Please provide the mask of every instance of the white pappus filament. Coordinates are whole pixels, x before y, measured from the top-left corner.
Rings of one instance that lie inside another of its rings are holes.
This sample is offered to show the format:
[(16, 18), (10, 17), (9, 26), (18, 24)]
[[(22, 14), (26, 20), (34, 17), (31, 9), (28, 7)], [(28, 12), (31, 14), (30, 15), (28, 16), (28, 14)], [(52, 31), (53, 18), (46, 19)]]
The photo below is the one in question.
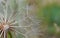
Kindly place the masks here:
[[(2, 14), (0, 14), (1, 21), (0, 24), (0, 37), (2, 38), (8, 38), (6, 37), (7, 35), (7, 31), (12, 31), (13, 29), (13, 32), (16, 32), (23, 35), (24, 36), (26, 37), (24, 38), (28, 37), (24, 35), (26, 34), (21, 33), (15, 29), (13, 28), (17, 27), (15, 28), (26, 27), (31, 27), (29, 26), (13, 26), (18, 23), (16, 20), (12, 20), (12, 22), (9, 18), (8, 20), (7, 17), (8, 11), (7, 13), (8, 7), (7, 0), (3, 0), (1, 3), (3, 7), (4, 15)], [(28, 7), (27, 9), (27, 14), (28, 12)], [(13, 14), (12, 13), (12, 15), (13, 15)], [(2, 36), (3, 36), (4, 37), (2, 37)]]

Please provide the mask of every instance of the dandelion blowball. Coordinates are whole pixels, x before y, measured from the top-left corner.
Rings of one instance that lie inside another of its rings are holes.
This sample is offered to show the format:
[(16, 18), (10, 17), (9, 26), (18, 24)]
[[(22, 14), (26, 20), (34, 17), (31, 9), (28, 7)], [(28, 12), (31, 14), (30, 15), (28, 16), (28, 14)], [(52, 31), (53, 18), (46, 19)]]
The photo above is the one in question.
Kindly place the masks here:
[(9, 25), (3, 25), (4, 29), (3, 27), (3, 30), (8, 30), (9, 29)]

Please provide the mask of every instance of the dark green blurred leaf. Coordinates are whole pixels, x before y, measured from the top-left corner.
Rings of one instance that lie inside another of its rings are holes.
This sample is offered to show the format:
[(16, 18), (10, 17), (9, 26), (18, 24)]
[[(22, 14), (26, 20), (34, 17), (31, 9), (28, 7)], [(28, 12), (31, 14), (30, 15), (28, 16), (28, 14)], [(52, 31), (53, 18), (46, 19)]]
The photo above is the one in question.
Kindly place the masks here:
[(50, 34), (54, 34), (56, 31), (54, 27), (53, 23), (56, 23), (59, 27), (60, 25), (60, 7), (58, 5), (54, 4), (47, 6), (44, 8), (43, 9), (44, 16), (46, 21), (48, 24), (48, 33)]
[(10, 31), (8, 31), (8, 38), (12, 38), (12, 35)]

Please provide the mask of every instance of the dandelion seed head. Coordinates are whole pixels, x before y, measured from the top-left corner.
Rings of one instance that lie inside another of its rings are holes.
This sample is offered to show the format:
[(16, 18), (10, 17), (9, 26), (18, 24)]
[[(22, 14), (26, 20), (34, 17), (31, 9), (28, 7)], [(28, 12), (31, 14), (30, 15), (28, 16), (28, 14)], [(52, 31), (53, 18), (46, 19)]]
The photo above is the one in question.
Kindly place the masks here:
[[(25, 37), (24, 38), (29, 38), (28, 36), (30, 35), (33, 35), (37, 33), (38, 29), (35, 29), (38, 28), (39, 22), (38, 22), (39, 20), (36, 20), (36, 18), (34, 18), (35, 16), (34, 17), (32, 13), (30, 14), (30, 13), (28, 13), (29, 11), (29, 9), (32, 10), (30, 9), (31, 7), (30, 7), (27, 5), (27, 6), (23, 7), (23, 9), (22, 10), (20, 10), (20, 12), (18, 13), (16, 12), (17, 10), (15, 10), (13, 11), (13, 9), (11, 9), (12, 7), (11, 6), (10, 7), (8, 7), (9, 4), (7, 4), (7, 2), (5, 2), (5, 5), (2, 4), (4, 13), (3, 14), (0, 14), (0, 18), (3, 18), (1, 19), (3, 21), (0, 23), (0, 29), (2, 32), (0, 35), (2, 35), (3, 36), (3, 38), (9, 38), (5, 36), (9, 36), (7, 35), (8, 32), (7, 31), (10, 31), (11, 32), (12, 31), (11, 35), (14, 32), (16, 33), (13, 36), (17, 37), (19, 34)], [(11, 10), (11, 12), (8, 12), (9, 9)], [(18, 2), (21, 3), (23, 1), (21, 0), (21, 2)], [(9, 3), (9, 0), (8, 0)], [(33, 9), (33, 7), (32, 8)], [(17, 18), (19, 18), (17, 19)], [(18, 20), (18, 19), (20, 19)], [(25, 32), (25, 31), (27, 31)], [(20, 0), (19, 1), (20, 1)], [(4, 2), (4, 1), (3, 1)], [(23, 11), (23, 12), (22, 11)], [(16, 13), (17, 13), (17, 14)], [(20, 30), (21, 29), (21, 30)], [(16, 36), (15, 35), (16, 35)]]
[(4, 25), (4, 30), (5, 30), (9, 29), (9, 25)]

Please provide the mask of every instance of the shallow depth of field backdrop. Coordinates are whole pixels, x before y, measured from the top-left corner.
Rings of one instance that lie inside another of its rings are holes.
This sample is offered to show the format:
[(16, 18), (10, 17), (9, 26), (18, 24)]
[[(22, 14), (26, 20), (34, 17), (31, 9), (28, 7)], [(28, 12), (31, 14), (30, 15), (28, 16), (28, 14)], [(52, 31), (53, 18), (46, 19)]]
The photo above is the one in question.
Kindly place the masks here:
[[(30, 9), (31, 10), (32, 10), (32, 12), (30, 11), (29, 14), (31, 12), (32, 15), (33, 12), (33, 15), (34, 13), (37, 18), (37, 21), (39, 18), (40, 22), (39, 25), (40, 23), (39, 27), (40, 25), (40, 29), (38, 30), (40, 30), (37, 38), (60, 38), (60, 20), (59, 22), (60, 18), (60, 0), (29, 0), (28, 2)], [(35, 28), (36, 28), (36, 27), (35, 26)], [(35, 38), (35, 37), (34, 36), (34, 38)]]
[[(7, 18), (9, 18), (13, 14), (13, 16), (12, 19), (15, 19), (18, 22), (18, 24), (16, 24), (17, 27), (19, 25), (19, 26), (29, 26), (29, 27), (18, 27), (18, 28), (13, 28), (16, 29), (16, 31), (18, 31), (19, 33), (16, 32), (16, 34), (14, 34), (14, 32), (12, 32), (8, 34), (8, 38), (60, 38), (60, 0), (7, 0), (7, 4), (8, 4), (8, 10), (7, 10)], [(2, 13), (4, 15), (4, 13), (3, 10), (4, 8), (2, 7), (2, 5), (1, 5), (2, 3), (1, 2), (2, 0), (0, 0), (0, 13)], [(14, 11), (12, 12), (12, 11)], [(14, 13), (13, 13), (14, 12)], [(2, 38), (3, 38), (3, 37)]]

